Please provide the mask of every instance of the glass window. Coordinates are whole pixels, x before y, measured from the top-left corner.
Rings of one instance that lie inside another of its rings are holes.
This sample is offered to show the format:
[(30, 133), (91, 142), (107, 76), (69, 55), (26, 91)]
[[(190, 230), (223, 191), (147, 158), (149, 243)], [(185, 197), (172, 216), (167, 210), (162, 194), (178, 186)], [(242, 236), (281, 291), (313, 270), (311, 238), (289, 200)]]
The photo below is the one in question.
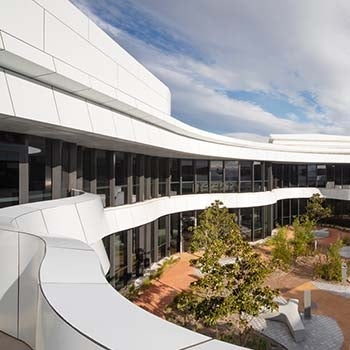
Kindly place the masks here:
[(252, 192), (252, 162), (248, 161), (241, 161), (240, 164), (240, 169), (241, 173), (240, 178), (240, 192)]
[(254, 240), (258, 240), (263, 238), (263, 218), (262, 214), (263, 210), (263, 207), (257, 207), (255, 208), (254, 209)]
[(166, 218), (164, 217), (162, 217), (158, 219), (158, 259), (162, 259), (163, 258), (167, 255), (166, 242)]
[(239, 169), (239, 165), (238, 161), (226, 161), (224, 162), (225, 170), (225, 192), (238, 192), (238, 187)]
[(104, 206), (109, 205), (110, 201), (109, 200), (109, 190), (108, 161), (107, 151), (101, 150), (97, 150), (96, 153), (96, 178), (97, 190), (97, 194), (101, 195)]
[(165, 196), (166, 194), (166, 182), (168, 178), (169, 174), (169, 162), (167, 158), (160, 158), (159, 161), (159, 193), (161, 196)]
[(223, 161), (210, 161), (210, 166), (211, 186), (211, 192), (214, 193), (219, 193), (224, 192), (223, 179)]
[(327, 176), (327, 172), (326, 165), (317, 165), (317, 167), (316, 174), (317, 172), (316, 181), (317, 182), (316, 185), (318, 187), (324, 187), (326, 186)]
[(252, 210), (253, 212), (252, 208), (242, 208), (241, 210), (240, 208), (240, 213), (241, 217), (240, 222), (241, 227), (240, 225), (241, 232), (244, 238), (248, 240), (252, 240)]
[(116, 205), (122, 205), (127, 203), (127, 182), (126, 173), (127, 169), (126, 154), (124, 153), (118, 152), (116, 153), (115, 174), (116, 196)]
[(256, 192), (263, 191), (262, 176), (262, 166), (261, 162), (254, 161), (253, 163), (254, 171), (254, 191)]
[(298, 165), (298, 186), (301, 187), (306, 187), (307, 185), (307, 166), (305, 165)]
[(193, 161), (191, 160), (181, 160), (182, 178), (182, 192), (183, 194), (187, 194), (194, 193), (193, 189), (194, 181), (194, 176)]
[(115, 234), (114, 243), (114, 259), (115, 263), (114, 284), (117, 290), (125, 285), (128, 277), (127, 274), (127, 231), (123, 231)]
[(180, 214), (176, 213), (171, 215), (171, 222), (170, 241), (170, 253), (173, 254), (180, 251)]
[(314, 187), (316, 186), (317, 172), (317, 168), (315, 164), (308, 164), (308, 168), (307, 166), (308, 171), (307, 178), (308, 182), (308, 186), (310, 187)]
[(196, 189), (196, 193), (208, 193), (208, 187), (209, 167), (209, 162), (205, 160), (196, 160), (195, 163), (196, 180), (196, 184), (197, 188)]
[(171, 185), (171, 191), (170, 195), (176, 195), (180, 193), (180, 187), (179, 189), (180, 179), (180, 161), (177, 159), (171, 159), (170, 161), (170, 165)]
[(43, 138), (31, 136), (28, 139), (28, 152), (29, 174), (29, 201), (32, 202), (51, 199), (51, 145), (50, 141)]

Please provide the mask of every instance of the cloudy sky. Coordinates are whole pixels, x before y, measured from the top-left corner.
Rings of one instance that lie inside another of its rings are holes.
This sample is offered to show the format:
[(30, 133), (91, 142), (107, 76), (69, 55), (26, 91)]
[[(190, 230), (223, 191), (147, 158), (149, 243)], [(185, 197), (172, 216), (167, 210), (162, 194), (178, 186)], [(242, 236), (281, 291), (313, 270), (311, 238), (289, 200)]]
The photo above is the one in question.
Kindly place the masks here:
[(172, 93), (172, 114), (177, 118), (196, 127), (221, 134), (252, 138), (266, 137), (271, 133), (307, 133), (350, 134), (350, 0), (324, 0), (249, 0), (75, 0), (71, 0), (86, 14), (169, 87)]

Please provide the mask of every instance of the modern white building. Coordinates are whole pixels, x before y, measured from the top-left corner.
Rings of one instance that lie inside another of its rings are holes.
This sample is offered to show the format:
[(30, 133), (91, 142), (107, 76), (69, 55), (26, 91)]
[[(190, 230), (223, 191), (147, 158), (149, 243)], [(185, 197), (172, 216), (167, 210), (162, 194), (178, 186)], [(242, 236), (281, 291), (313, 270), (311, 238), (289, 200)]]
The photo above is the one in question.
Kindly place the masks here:
[(144, 268), (170, 254), (187, 249), (190, 236), (187, 230), (200, 212), (217, 198), (237, 214), (238, 222), (248, 239), (255, 240), (268, 236), (276, 223), (289, 224), (294, 216), (304, 211), (307, 198), (316, 193), (322, 193), (335, 207), (337, 216), (347, 211), (350, 195), (350, 137), (311, 135), (272, 135), (269, 143), (250, 142), (216, 135), (189, 126), (171, 116), (171, 94), (169, 89), (67, 0), (0, 0), (0, 207), (0, 330), (23, 341), (35, 350), (104, 349), (174, 349), (215, 350), (239, 348), (176, 326), (147, 313), (122, 297), (117, 290), (132, 278), (143, 273)]

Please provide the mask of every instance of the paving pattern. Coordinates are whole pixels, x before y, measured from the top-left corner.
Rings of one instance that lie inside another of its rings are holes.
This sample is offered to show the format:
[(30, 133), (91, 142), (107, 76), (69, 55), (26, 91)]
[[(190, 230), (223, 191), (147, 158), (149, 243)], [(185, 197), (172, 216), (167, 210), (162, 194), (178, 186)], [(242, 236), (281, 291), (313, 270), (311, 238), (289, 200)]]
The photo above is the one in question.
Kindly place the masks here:
[(347, 285), (335, 284), (325, 282), (313, 281), (312, 284), (317, 288), (321, 290), (329, 292), (334, 294), (339, 295), (346, 298), (350, 298), (350, 286)]
[(296, 343), (293, 338), (288, 328), (284, 323), (276, 321), (266, 320), (260, 317), (254, 318), (251, 323), (254, 329), (283, 345), (290, 350), (337, 350), (342, 348), (344, 341), (343, 334), (336, 321), (330, 317), (319, 315), (313, 315), (312, 320), (303, 320), (306, 333), (306, 338), (303, 342)]

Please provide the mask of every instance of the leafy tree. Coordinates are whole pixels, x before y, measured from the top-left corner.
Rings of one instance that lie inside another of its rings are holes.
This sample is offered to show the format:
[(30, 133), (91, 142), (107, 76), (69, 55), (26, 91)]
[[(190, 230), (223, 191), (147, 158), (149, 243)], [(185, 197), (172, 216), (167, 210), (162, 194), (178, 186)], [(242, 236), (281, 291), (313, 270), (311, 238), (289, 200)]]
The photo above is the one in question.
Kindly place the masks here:
[(314, 221), (316, 225), (321, 219), (330, 217), (332, 215), (332, 211), (330, 207), (325, 207), (325, 198), (321, 197), (320, 194), (314, 194), (307, 202), (306, 210), (306, 214), (301, 218), (304, 220), (308, 218), (308, 219)]
[(288, 229), (287, 225), (282, 227), (278, 227), (276, 235), (273, 236), (270, 241), (272, 246), (273, 246), (272, 251), (272, 260), (274, 264), (281, 268), (285, 270), (289, 269), (290, 265), (291, 265), (293, 260), (292, 253), (292, 248), (291, 241), (287, 237)]
[(315, 227), (315, 221), (311, 220), (306, 216), (302, 222), (301, 222), (299, 218), (295, 218), (293, 222), (294, 234), (294, 239), (292, 240), (293, 248), (293, 254), (295, 258), (300, 256), (304, 256), (309, 255), (310, 251), (310, 246), (313, 241), (314, 237), (313, 231)]
[(341, 271), (341, 267), (342, 261), (339, 250), (342, 246), (342, 241), (338, 239), (338, 241), (330, 245), (327, 252), (325, 262), (318, 264), (315, 269), (316, 275), (324, 279), (331, 281), (342, 281)]
[(182, 293), (176, 298), (174, 303), (178, 310), (192, 315), (197, 320), (209, 326), (213, 326), (219, 320), (235, 314), (238, 318), (238, 326), (241, 337), (249, 330), (248, 324), (251, 316), (256, 316), (264, 309), (274, 309), (277, 305), (272, 301), (278, 292), (265, 285), (264, 281), (270, 272), (270, 268), (241, 236), (234, 214), (230, 214), (227, 208), (223, 207), (221, 201), (216, 201), (201, 214), (198, 226), (193, 229), (192, 251), (202, 251), (201, 255), (196, 262), (196, 266), (202, 271), (202, 277), (191, 284), (190, 290)]

